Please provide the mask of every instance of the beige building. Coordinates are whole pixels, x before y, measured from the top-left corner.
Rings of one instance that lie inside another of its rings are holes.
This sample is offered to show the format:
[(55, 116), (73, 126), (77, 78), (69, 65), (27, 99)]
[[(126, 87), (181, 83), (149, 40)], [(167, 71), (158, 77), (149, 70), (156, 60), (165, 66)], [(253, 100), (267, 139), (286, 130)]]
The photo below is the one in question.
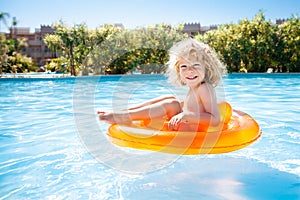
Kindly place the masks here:
[(206, 32), (211, 30), (215, 30), (217, 29), (217, 25), (205, 26), (201, 27), (200, 23), (185, 23), (184, 25), (183, 32), (188, 34), (190, 38), (191, 37), (192, 37), (196, 35), (197, 34), (202, 34), (202, 35)]
[(49, 26), (41, 25), (40, 29), (35, 29), (35, 33), (30, 33), (30, 28), (16, 27), (10, 28), (10, 33), (6, 35), (8, 36), (6, 37), (13, 38), (25, 38), (28, 45), (27, 47), (23, 49), (23, 54), (27, 56), (32, 58), (33, 62), (39, 66), (43, 66), (44, 65), (49, 61), (56, 56), (51, 50), (49, 50), (43, 40), (46, 34), (53, 34), (55, 30)]
[[(186, 33), (191, 37), (195, 36), (197, 34), (202, 34), (202, 35), (206, 32), (212, 30), (216, 30), (218, 27), (218, 25), (203, 26), (202, 27), (200, 23), (185, 23), (184, 25), (183, 32)], [(276, 19), (275, 24), (281, 24), (285, 22), (287, 20), (285, 19)]]

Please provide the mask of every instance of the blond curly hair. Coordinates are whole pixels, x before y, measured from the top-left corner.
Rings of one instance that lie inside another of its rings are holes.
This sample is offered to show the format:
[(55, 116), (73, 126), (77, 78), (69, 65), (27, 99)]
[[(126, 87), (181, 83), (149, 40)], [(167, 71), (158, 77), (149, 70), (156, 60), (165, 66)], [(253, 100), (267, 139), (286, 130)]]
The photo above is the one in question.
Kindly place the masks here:
[(172, 83), (177, 86), (182, 86), (186, 84), (181, 80), (179, 70), (180, 72), (179, 65), (179, 60), (184, 59), (191, 62), (200, 62), (201, 66), (205, 67), (205, 74), (204, 81), (214, 86), (217, 86), (221, 80), (224, 73), (226, 73), (226, 66), (221, 62), (216, 53), (210, 46), (192, 38), (188, 38), (175, 44), (169, 51), (169, 60), (167, 64), (167, 72), (168, 80)]

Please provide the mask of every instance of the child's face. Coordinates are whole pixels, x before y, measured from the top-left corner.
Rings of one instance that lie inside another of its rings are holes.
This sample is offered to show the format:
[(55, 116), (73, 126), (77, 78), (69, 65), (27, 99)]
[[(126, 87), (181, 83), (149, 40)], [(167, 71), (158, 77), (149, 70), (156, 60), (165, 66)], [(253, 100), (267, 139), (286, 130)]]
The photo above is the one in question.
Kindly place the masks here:
[(191, 62), (187, 61), (183, 59), (179, 61), (179, 71), (181, 79), (184, 82), (189, 86), (197, 86), (203, 82), (205, 75), (205, 68), (202, 66), (201, 66), (200, 62), (195, 62), (197, 61)]

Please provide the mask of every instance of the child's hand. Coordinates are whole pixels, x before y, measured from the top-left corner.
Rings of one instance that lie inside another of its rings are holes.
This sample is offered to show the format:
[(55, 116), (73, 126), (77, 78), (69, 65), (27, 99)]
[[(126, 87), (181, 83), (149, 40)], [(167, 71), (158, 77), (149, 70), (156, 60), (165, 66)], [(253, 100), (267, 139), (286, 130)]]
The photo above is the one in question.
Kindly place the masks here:
[(184, 117), (183, 113), (180, 113), (174, 116), (169, 120), (168, 125), (169, 130), (178, 130), (180, 122), (184, 121), (183, 120), (183, 115)]

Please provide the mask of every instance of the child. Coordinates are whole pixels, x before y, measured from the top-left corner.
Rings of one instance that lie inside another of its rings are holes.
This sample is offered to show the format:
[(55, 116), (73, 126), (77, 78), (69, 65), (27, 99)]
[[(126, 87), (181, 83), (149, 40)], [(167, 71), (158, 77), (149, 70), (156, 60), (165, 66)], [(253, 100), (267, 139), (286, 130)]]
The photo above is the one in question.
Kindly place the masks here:
[(219, 83), (226, 68), (219, 60), (215, 52), (207, 45), (195, 39), (189, 38), (174, 45), (169, 51), (170, 58), (167, 64), (168, 68), (167, 73), (169, 81), (176, 85), (183, 86), (188, 86), (188, 92), (185, 99), (182, 103), (172, 96), (166, 96), (155, 99), (125, 111), (113, 112), (112, 113), (98, 112), (99, 118), (101, 121), (105, 121), (111, 124), (129, 124), (134, 120), (153, 120), (158, 119), (163, 123), (165, 119), (169, 119), (168, 126), (168, 130), (178, 130), (179, 126), (181, 131), (189, 131), (189, 124), (201, 123), (206, 123), (216, 127), (220, 122), (220, 113), (217, 102), (216, 94), (214, 88)]

